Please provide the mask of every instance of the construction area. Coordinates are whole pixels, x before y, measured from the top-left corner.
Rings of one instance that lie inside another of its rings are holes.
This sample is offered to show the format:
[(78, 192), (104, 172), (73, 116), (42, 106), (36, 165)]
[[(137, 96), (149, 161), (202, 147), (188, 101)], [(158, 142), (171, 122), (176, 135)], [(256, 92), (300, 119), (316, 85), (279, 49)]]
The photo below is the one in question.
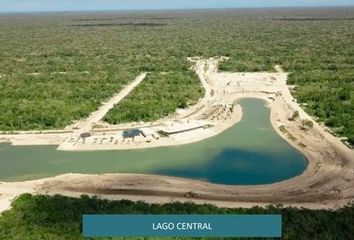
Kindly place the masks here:
[(198, 75), (202, 85), (205, 89), (205, 96), (195, 104), (185, 109), (177, 109), (175, 113), (163, 119), (153, 122), (128, 123), (117, 125), (110, 125), (103, 121), (106, 114), (116, 105), (133, 91), (145, 78), (148, 73), (142, 73), (132, 82), (106, 102), (86, 119), (75, 122), (61, 131), (23, 132), (16, 134), (0, 135), (0, 141), (9, 142), (14, 145), (58, 145), (58, 150), (71, 151), (112, 150), (157, 147), (184, 144), (195, 142), (214, 136), (237, 123), (242, 117), (242, 110), (237, 100), (246, 97), (258, 97), (266, 100), (269, 105), (278, 96), (285, 96), (289, 90), (286, 84), (287, 74), (277, 67), (277, 72), (271, 73), (264, 72), (250, 73), (232, 73), (218, 72), (218, 63), (226, 59), (225, 57), (207, 59), (193, 58), (188, 59), (193, 65), (193, 69)]

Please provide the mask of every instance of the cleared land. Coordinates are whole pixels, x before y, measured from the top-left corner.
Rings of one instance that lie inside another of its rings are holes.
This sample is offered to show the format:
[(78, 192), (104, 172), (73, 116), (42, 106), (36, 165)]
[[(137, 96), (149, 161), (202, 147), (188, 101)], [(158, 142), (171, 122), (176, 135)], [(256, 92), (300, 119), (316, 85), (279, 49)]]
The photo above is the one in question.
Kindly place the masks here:
[(106, 115), (114, 106), (120, 102), (136, 88), (145, 78), (147, 74), (148, 73), (142, 73), (131, 83), (119, 92), (117, 93), (106, 102), (101, 105), (98, 110), (92, 113), (88, 118), (83, 121), (80, 121), (72, 126), (67, 127), (69, 128), (73, 128), (82, 133), (87, 132), (92, 130), (93, 125), (101, 121)]
[(317, 117), (338, 134), (347, 138), (353, 144), (354, 130), (354, 91), (353, 82), (354, 26), (352, 17), (354, 12), (352, 8), (332, 8), (334, 9), (260, 10), (138, 13), (96, 13), (89, 14), (0, 16), (0, 49), (2, 53), (0, 64), (0, 106), (2, 110), (0, 114), (0, 129), (5, 131), (62, 128), (78, 120), (86, 118), (124, 85), (142, 72), (148, 71), (152, 74), (136, 91), (107, 115), (106, 120), (110, 123), (118, 123), (134, 121), (149, 121), (159, 119), (174, 111), (176, 107), (184, 107), (197, 101), (203, 94), (197, 78), (189, 69), (190, 65), (186, 59), (192, 56), (202, 56), (206, 58), (217, 56), (227, 56), (231, 59), (220, 66), (221, 71), (237, 72), (244, 71), (271, 71), (274, 65), (280, 64), (286, 72), (291, 72), (288, 83), (296, 85), (294, 94), (304, 105), (307, 111)]

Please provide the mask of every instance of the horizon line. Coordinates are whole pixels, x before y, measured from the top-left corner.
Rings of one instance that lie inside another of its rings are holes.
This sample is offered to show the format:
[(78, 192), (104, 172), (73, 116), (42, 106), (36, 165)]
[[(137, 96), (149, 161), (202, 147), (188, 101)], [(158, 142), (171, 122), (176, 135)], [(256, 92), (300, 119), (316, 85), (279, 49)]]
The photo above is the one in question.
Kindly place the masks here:
[(135, 9), (107, 9), (77, 10), (46, 10), (40, 11), (42, 10), (36, 11), (1, 11), (0, 9), (0, 14), (28, 14), (51, 13), (82, 13), (89, 12), (87, 13), (100, 12), (133, 12), (156, 11), (192, 11), (197, 10), (195, 11), (212, 10), (238, 10), (261, 9), (310, 9), (316, 8), (320, 9), (337, 8), (354, 8), (354, 4), (352, 5), (339, 5), (335, 6), (331, 5), (317, 6), (316, 5), (310, 6), (281, 6), (259, 7), (251, 7), (253, 6), (245, 7), (228, 7), (230, 8), (222, 7), (213, 7), (197, 8), (199, 7), (193, 8), (157, 8)]

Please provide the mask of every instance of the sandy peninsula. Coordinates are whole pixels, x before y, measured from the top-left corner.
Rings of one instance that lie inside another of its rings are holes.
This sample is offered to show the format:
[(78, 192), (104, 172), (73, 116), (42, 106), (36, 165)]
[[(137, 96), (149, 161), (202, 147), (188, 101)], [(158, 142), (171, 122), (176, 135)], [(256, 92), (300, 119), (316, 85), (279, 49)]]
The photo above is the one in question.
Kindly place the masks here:
[[(139, 142), (98, 144), (93, 142), (78, 140), (74, 146), (63, 145), (70, 150), (119, 149), (150, 147), (184, 144), (216, 135), (239, 121), (242, 116), (242, 109), (237, 103), (238, 99), (249, 97), (264, 99), (271, 112), (271, 123), (276, 132), (289, 143), (300, 151), (307, 157), (309, 164), (305, 172), (299, 176), (285, 181), (267, 185), (247, 186), (234, 186), (220, 185), (204, 182), (171, 177), (134, 174), (117, 174), (95, 175), (67, 174), (48, 179), (25, 182), (0, 184), (0, 211), (8, 208), (11, 200), (20, 194), (25, 192), (51, 194), (60, 194), (77, 197), (83, 194), (94, 195), (109, 199), (122, 199), (141, 200), (149, 202), (190, 201), (198, 203), (209, 203), (224, 207), (250, 207), (255, 205), (262, 206), (270, 204), (282, 204), (286, 206), (292, 206), (312, 208), (338, 208), (354, 201), (354, 151), (348, 147), (335, 137), (323, 126), (312, 119), (301, 107), (291, 95), (291, 87), (286, 84), (288, 74), (283, 72), (278, 65), (275, 73), (233, 73), (217, 72), (217, 64), (222, 58), (203, 59), (195, 58), (190, 60), (195, 62), (194, 69), (198, 75), (206, 91), (205, 97), (196, 105), (171, 117), (149, 124), (135, 124), (141, 128), (151, 128), (153, 132), (166, 122), (173, 122), (173, 127), (181, 128), (201, 124), (207, 126), (184, 132), (163, 140), (157, 139), (146, 142), (144, 138)], [(104, 137), (108, 136), (124, 126), (106, 126)], [(311, 122), (310, 127), (304, 126), (304, 122)], [(100, 133), (96, 132), (93, 137), (99, 138)], [(2, 135), (0, 139), (12, 137)]]

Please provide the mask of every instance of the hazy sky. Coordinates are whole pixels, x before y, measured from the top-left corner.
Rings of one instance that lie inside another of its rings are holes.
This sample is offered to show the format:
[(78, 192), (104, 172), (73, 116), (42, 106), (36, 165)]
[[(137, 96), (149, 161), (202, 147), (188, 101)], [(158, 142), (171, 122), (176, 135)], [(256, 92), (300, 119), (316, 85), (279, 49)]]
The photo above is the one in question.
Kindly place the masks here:
[(0, 0), (0, 12), (25, 12), (48, 11), (74, 11), (97, 10), (127, 10), (136, 9), (140, 10), (145, 9), (179, 9), (202, 8), (234, 8), (257, 7), (287, 7), (291, 6), (295, 7), (306, 6), (354, 6), (354, 0)]

